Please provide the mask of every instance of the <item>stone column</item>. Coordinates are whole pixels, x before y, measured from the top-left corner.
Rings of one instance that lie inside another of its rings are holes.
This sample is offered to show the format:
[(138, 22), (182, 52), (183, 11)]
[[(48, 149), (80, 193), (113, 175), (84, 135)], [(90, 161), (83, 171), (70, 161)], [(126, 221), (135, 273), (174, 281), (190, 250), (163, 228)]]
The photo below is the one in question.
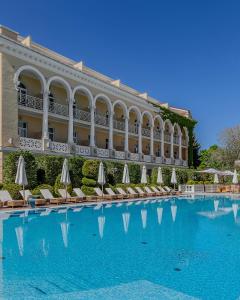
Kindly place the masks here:
[(73, 144), (74, 143), (73, 136), (73, 103), (74, 99), (70, 98), (68, 102), (69, 102), (69, 114), (68, 131), (68, 142), (69, 144)]
[(92, 106), (91, 109), (91, 122), (90, 137), (90, 147), (95, 147), (95, 106)]
[(164, 158), (165, 157), (164, 148), (164, 131), (165, 130), (161, 129), (161, 157)]
[(109, 115), (109, 139), (108, 148), (109, 150), (113, 150), (113, 112), (110, 112)]
[(182, 135), (180, 132), (179, 139), (179, 159), (182, 160)]
[(138, 126), (138, 153), (141, 154), (142, 154), (142, 123), (143, 122), (139, 121)]
[(47, 140), (49, 139), (48, 128), (48, 117), (49, 101), (49, 91), (47, 90), (45, 90), (43, 94), (43, 113), (42, 130), (42, 138), (43, 140)]
[(154, 126), (152, 125), (150, 129), (150, 155), (153, 156), (154, 156)]
[(171, 143), (170, 154), (171, 159), (174, 159), (174, 149), (173, 145), (174, 145), (173, 141), (174, 135), (173, 131), (171, 131), (171, 140), (170, 138)]
[(128, 139), (129, 131), (129, 119), (126, 115), (125, 118), (125, 134), (124, 147), (124, 151), (127, 153), (129, 150), (129, 143)]

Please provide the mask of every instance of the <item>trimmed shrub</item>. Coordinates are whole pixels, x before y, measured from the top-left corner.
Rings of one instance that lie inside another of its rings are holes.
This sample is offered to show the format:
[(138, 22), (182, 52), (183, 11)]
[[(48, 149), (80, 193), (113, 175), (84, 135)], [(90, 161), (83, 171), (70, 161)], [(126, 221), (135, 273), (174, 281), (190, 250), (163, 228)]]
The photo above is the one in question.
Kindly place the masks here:
[(90, 178), (84, 177), (82, 179), (82, 184), (86, 186), (93, 187), (95, 187), (97, 183), (96, 184), (96, 180)]
[(69, 163), (70, 174), (72, 182), (72, 186), (75, 187), (80, 187), (82, 184), (82, 177), (83, 179), (82, 169), (83, 165), (86, 160), (85, 158), (77, 156), (73, 156), (75, 157), (70, 157), (68, 161)]
[(81, 188), (82, 192), (86, 195), (95, 195), (95, 192), (93, 187), (91, 187), (83, 185)]
[(141, 177), (141, 170), (140, 165), (132, 163), (128, 164), (130, 178), (130, 182), (133, 183), (140, 183)]
[(40, 185), (33, 189), (32, 192), (33, 195), (41, 195), (40, 190), (41, 189), (48, 189), (53, 195), (54, 193), (54, 189), (51, 185), (45, 184), (41, 184), (43, 185)]
[(84, 177), (92, 178), (93, 179), (97, 180), (99, 164), (100, 164), (100, 161), (96, 160), (86, 160), (83, 165), (82, 169), (82, 173)]
[(120, 162), (111, 161), (108, 161), (104, 162), (106, 173), (107, 182), (111, 185), (116, 185), (117, 183), (121, 183), (123, 174), (124, 164)]
[(3, 190), (7, 190), (10, 194), (13, 199), (15, 200), (22, 199), (21, 194), (19, 192), (22, 188), (22, 187), (14, 183), (6, 183), (4, 184), (3, 185)]
[[(59, 191), (58, 193), (58, 189), (65, 189), (65, 185), (64, 184), (60, 182), (61, 174), (59, 174), (56, 179), (54, 186), (54, 193), (59, 196), (60, 196)], [(67, 187), (68, 194), (69, 192), (71, 195), (72, 191), (72, 184), (70, 184)]]
[(44, 170), (45, 174), (45, 182), (43, 183), (49, 184), (53, 186), (55, 183), (57, 176), (61, 173), (64, 157), (60, 156), (48, 155), (39, 155), (41, 156), (37, 156), (36, 159), (38, 165), (38, 169)]
[(14, 183), (15, 181), (16, 174), (17, 170), (17, 166), (19, 157), (21, 154), (24, 158), (25, 162), (26, 171), (28, 182), (28, 187), (31, 188), (37, 185), (37, 173), (36, 175), (37, 164), (35, 158), (35, 157), (31, 152), (27, 151), (16, 151), (18, 152), (13, 152), (9, 153), (4, 161), (3, 168), (3, 173), (4, 183)]

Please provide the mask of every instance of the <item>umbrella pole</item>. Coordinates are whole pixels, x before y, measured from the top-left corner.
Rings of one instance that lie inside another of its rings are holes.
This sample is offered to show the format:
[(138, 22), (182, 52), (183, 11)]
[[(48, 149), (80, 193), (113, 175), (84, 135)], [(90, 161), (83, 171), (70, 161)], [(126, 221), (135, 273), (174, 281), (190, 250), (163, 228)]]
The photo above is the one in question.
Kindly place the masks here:
[(67, 202), (67, 185), (65, 183), (65, 202)]
[(24, 203), (26, 201), (25, 196), (25, 186), (24, 185), (22, 186), (23, 190), (23, 195)]

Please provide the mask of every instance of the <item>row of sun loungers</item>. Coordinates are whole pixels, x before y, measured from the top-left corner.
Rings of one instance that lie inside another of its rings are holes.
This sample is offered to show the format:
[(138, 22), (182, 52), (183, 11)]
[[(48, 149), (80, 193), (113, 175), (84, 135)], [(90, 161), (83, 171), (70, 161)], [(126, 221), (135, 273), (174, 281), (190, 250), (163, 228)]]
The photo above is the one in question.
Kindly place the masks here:
[[(144, 187), (143, 189), (140, 187), (135, 187), (135, 191), (132, 187), (127, 187), (126, 191), (122, 188), (116, 188), (117, 194), (111, 188), (107, 188), (104, 190), (108, 193), (106, 194), (99, 188), (94, 188), (96, 196), (88, 196), (84, 194), (80, 188), (74, 188), (73, 191), (76, 196), (72, 196), (64, 189), (59, 189), (58, 191), (61, 197), (54, 197), (51, 192), (47, 189), (39, 189), (42, 197), (41, 199), (35, 199), (35, 205), (38, 206), (49, 204), (57, 205), (67, 203), (76, 203), (84, 201), (94, 201), (102, 199), (107, 200), (129, 199), (145, 197), (150, 197), (168, 195), (174, 195), (178, 192), (176, 192), (167, 187), (153, 187)], [(14, 208), (15, 207), (20, 207), (27, 206), (29, 199), (33, 196), (30, 190), (20, 191), (20, 193), (23, 199), (21, 200), (14, 200), (11, 196), (8, 191), (4, 190), (0, 190), (0, 207), (6, 206)]]

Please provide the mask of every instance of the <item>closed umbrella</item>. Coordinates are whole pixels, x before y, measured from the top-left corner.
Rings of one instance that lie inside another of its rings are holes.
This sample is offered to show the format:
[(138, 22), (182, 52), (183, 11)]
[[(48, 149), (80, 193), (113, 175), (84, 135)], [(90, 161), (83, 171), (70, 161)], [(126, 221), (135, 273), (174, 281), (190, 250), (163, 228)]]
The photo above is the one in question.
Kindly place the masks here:
[(235, 168), (234, 173), (232, 181), (233, 184), (238, 184), (238, 175), (236, 170)]
[(23, 190), (23, 198), (25, 201), (25, 187), (28, 183), (27, 176), (26, 177), (25, 162), (23, 157), (22, 155), (19, 157), (17, 171), (15, 181), (15, 183), (22, 186)]
[(176, 171), (174, 167), (172, 170), (171, 181), (171, 183), (174, 184), (174, 191), (175, 189), (175, 184), (177, 184)]
[(142, 168), (141, 181), (142, 184), (147, 184), (147, 174), (146, 167), (145, 164)]
[(219, 182), (218, 174), (216, 172), (214, 175), (214, 184), (218, 184)]
[(65, 189), (65, 197), (67, 201), (67, 184), (68, 186), (71, 182), (70, 177), (68, 163), (68, 161), (65, 157), (63, 165), (62, 170), (60, 181), (63, 185), (64, 183)]
[(100, 184), (102, 188), (102, 193), (103, 191), (103, 187), (106, 182), (105, 176), (104, 167), (102, 162), (100, 162), (98, 174), (98, 184)]
[(128, 166), (126, 163), (124, 166), (123, 174), (122, 183), (124, 184), (128, 184), (130, 183), (130, 179)]
[(157, 184), (161, 185), (162, 184), (163, 184), (162, 170), (161, 167), (158, 167), (157, 182)]

